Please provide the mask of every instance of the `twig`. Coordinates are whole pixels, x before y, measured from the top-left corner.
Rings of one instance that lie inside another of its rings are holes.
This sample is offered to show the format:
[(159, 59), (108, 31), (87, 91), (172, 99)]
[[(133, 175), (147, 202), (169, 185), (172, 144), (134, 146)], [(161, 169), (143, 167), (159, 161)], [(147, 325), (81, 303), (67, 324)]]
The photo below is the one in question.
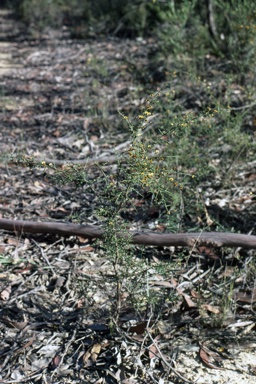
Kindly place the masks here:
[(61, 160), (50, 158), (35, 158), (34, 161), (37, 162), (45, 162), (46, 164), (61, 165), (66, 165), (70, 164), (79, 165), (83, 165), (97, 163), (113, 163), (117, 160), (118, 156), (105, 156), (101, 157), (92, 158), (80, 159), (75, 159)]
[(68, 341), (65, 347), (65, 349), (61, 357), (60, 361), (58, 365), (51, 376), (53, 378), (55, 372), (62, 366), (65, 356), (66, 356), (69, 349), (72, 343), (75, 339), (77, 332), (76, 328), (73, 332), (71, 339)]
[(41, 286), (35, 288), (30, 291), (26, 292), (25, 293), (18, 296), (13, 297), (12, 299), (8, 300), (8, 304), (10, 304), (14, 302), (18, 302), (16, 301), (27, 296), (35, 294), (36, 292), (40, 292), (41, 291), (45, 292), (45, 287)]
[(241, 110), (250, 108), (256, 105), (256, 102), (253, 102), (253, 103), (245, 105), (238, 107), (232, 107), (228, 109), (230, 110)]
[(45, 260), (52, 272), (53, 276), (56, 276), (56, 274), (46, 255), (45, 255), (43, 250), (41, 246), (33, 239), (32, 238), (32, 242), (38, 247), (43, 258)]
[(214, 14), (214, 10), (212, 0), (206, 0), (207, 10), (208, 28), (211, 35), (217, 42), (219, 38), (215, 21)]
[[(170, 363), (166, 360), (158, 346), (155, 342), (147, 328), (146, 329), (147, 335), (148, 335), (158, 352), (162, 360), (169, 369), (173, 372), (181, 379), (185, 382), (190, 384), (194, 384), (195, 383), (191, 381), (182, 376), (176, 369), (172, 367)], [(160, 357), (158, 356), (157, 356), (158, 358)]]

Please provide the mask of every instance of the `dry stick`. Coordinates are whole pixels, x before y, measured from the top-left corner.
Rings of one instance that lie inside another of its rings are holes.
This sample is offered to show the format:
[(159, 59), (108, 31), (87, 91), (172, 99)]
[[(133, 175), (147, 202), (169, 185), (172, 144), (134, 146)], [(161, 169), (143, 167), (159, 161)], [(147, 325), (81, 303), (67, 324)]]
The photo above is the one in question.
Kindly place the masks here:
[[(162, 360), (169, 369), (169, 370), (173, 372), (181, 379), (186, 383), (192, 384), (196, 384), (194, 382), (189, 380), (184, 377), (166, 360), (157, 344), (150, 333), (148, 329), (146, 329), (147, 334), (158, 352)], [(159, 356), (155, 356), (159, 358)]]
[(113, 163), (117, 161), (117, 156), (104, 156), (95, 158), (77, 159), (61, 160), (50, 158), (34, 158), (35, 161), (39, 163), (43, 162), (47, 164), (60, 165), (84, 165), (88, 164), (89, 165), (95, 163)]
[(218, 40), (218, 33), (215, 21), (214, 9), (213, 5), (212, 0), (206, 0), (207, 10), (208, 28), (211, 35), (217, 42)]
[[(131, 244), (161, 246), (188, 246), (201, 245), (223, 247), (221, 246), (234, 247), (241, 247), (245, 248), (256, 249), (256, 236), (240, 234), (220, 232), (190, 233), (179, 233), (175, 234), (169, 233), (160, 234), (160, 233), (137, 231), (129, 231), (127, 234), (127, 238)], [(53, 222), (40, 222), (17, 220), (13, 220), (0, 218), (0, 229), (6, 230), (18, 233), (31, 233), (54, 234), (58, 234), (64, 236), (82, 236), (86, 238), (93, 239), (93, 238), (104, 239), (104, 230), (94, 225)]]
[[(132, 140), (127, 140), (127, 141), (116, 146), (111, 152), (117, 153), (114, 155), (108, 155), (96, 157), (81, 159), (70, 159), (60, 160), (52, 158), (34, 158), (34, 161), (38, 163), (44, 162), (45, 164), (62, 165), (86, 165), (102, 163), (108, 163), (110, 164), (122, 159), (121, 155), (123, 155), (126, 151), (119, 153), (121, 149), (128, 147), (132, 144)], [(148, 127), (144, 127), (143, 134), (144, 134), (153, 128), (154, 126), (150, 121), (155, 118), (159, 114), (155, 114), (147, 118), (147, 123), (151, 123)], [(159, 157), (160, 153), (156, 156), (152, 153), (148, 155), (151, 158)], [(33, 158), (32, 156), (28, 156), (28, 160)]]
[(62, 165), (84, 165), (88, 164), (88, 165), (96, 163), (113, 163), (117, 161), (120, 156), (121, 155), (117, 152), (121, 149), (130, 145), (131, 141), (127, 141), (127, 142), (119, 144), (114, 148), (114, 152), (116, 152), (116, 155), (108, 155), (90, 158), (88, 157), (84, 159), (71, 159), (61, 160), (50, 158), (35, 158), (34, 160), (37, 162), (43, 162), (47, 164)]
[(245, 105), (238, 107), (232, 107), (228, 109), (232, 110), (241, 110), (251, 108), (256, 105), (256, 102), (253, 102), (253, 103), (246, 105)]

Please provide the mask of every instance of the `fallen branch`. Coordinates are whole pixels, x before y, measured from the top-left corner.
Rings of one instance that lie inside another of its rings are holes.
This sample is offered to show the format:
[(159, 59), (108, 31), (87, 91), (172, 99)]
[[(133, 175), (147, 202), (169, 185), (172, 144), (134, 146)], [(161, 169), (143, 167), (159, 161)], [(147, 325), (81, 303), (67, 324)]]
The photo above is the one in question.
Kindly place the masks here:
[(96, 163), (113, 163), (117, 161), (118, 157), (116, 156), (104, 156), (100, 157), (82, 159), (79, 159), (61, 160), (50, 158), (35, 158), (34, 161), (38, 163), (44, 162), (45, 164), (62, 165), (88, 165)]
[[(221, 232), (189, 233), (181, 233), (175, 234), (165, 233), (163, 234), (151, 232), (145, 232), (131, 231), (126, 235), (131, 243), (141, 245), (166, 246), (187, 246), (191, 247), (195, 245), (202, 245), (222, 247), (224, 246), (231, 247), (239, 247), (256, 249), (256, 236), (230, 233)], [(50, 222), (39, 222), (18, 220), (0, 219), (0, 229), (11, 231), (17, 233), (30, 233), (53, 234), (58, 234), (62, 236), (82, 236), (91, 239), (93, 238), (104, 239), (104, 230), (96, 226), (90, 225), (82, 225), (70, 223)]]

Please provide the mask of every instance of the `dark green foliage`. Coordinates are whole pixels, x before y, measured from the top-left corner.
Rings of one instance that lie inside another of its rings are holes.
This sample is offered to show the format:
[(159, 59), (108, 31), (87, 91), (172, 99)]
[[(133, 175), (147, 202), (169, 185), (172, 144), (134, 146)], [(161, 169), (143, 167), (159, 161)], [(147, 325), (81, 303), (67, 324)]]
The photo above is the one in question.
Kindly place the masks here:
[(48, 25), (57, 26), (64, 24), (71, 26), (73, 35), (77, 37), (85, 37), (90, 33), (94, 32), (126, 37), (147, 36), (155, 36), (158, 40), (158, 50), (166, 55), (173, 54), (178, 56), (191, 55), (202, 60), (205, 55), (213, 55), (218, 56), (226, 60), (227, 68), (232, 71), (241, 72), (241, 68), (246, 69), (252, 65), (255, 57), (256, 14), (254, 1), (248, 0), (241, 1), (233, 0), (226, 1), (222, 0), (168, 0), (164, 1), (154, 0), (105, 0), (54, 0), (50, 1), (44, 0), (19, 0), (10, 2), (26, 22), (32, 24), (34, 28), (41, 29)]

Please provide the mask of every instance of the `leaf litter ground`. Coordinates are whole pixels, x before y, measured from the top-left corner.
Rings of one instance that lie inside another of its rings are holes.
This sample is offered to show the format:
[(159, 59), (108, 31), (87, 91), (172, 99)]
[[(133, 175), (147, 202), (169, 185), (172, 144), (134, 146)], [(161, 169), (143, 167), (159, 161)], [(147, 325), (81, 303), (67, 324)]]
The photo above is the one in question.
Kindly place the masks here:
[[(256, 368), (256, 335), (255, 316), (256, 296), (254, 251), (239, 250), (227, 252), (205, 248), (186, 250), (169, 248), (140, 250), (134, 246), (134, 255), (140, 259), (142, 253), (151, 264), (148, 285), (163, 298), (160, 317), (150, 316), (139, 319), (124, 291), (121, 300), (120, 318), (116, 324), (113, 314), (115, 276), (113, 268), (100, 243), (90, 242), (83, 238), (34, 235), (16, 235), (2, 231), (0, 235), (0, 341), (1, 383), (25, 382), (54, 383), (246, 383), (254, 383)], [(148, 68), (148, 52), (155, 44), (154, 40), (92, 39), (85, 41), (70, 39), (68, 31), (59, 32), (48, 30), (38, 39), (26, 38), (8, 13), (3, 12), (1, 16), (4, 24), (1, 47), (2, 76), (1, 117), (1, 153), (8, 156), (26, 155), (40, 159), (79, 160), (91, 157), (115, 157), (129, 146), (129, 131), (118, 114), (118, 108), (126, 115), (134, 115), (143, 103), (147, 92), (158, 90), (161, 85), (149, 74), (145, 81), (143, 68)], [(43, 168), (2, 161), (1, 168), (1, 192), (0, 209), (2, 217), (51, 221), (78, 221), (101, 225), (94, 212), (97, 207), (97, 195), (102, 187), (98, 168), (92, 165), (87, 169), (91, 179), (95, 179), (93, 191), (85, 185), (76, 189), (72, 184), (61, 186), (50, 179)], [(241, 166), (237, 175), (235, 192), (229, 187), (217, 193), (208, 183), (208, 199), (219, 218), (245, 233), (251, 231), (255, 216), (255, 205), (246, 192), (253, 190), (255, 181), (255, 160)], [(153, 228), (158, 213), (148, 207), (146, 201), (136, 220), (136, 228)], [(193, 89), (177, 88), (178, 103), (190, 102)], [(169, 276), (157, 272), (156, 265), (165, 260), (170, 270)], [(104, 167), (109, 174), (116, 171), (116, 163), (112, 160)], [(223, 199), (227, 199), (229, 210), (223, 209)], [(132, 226), (135, 219), (132, 212), (129, 217)], [(233, 290), (227, 282), (233, 277)]]

